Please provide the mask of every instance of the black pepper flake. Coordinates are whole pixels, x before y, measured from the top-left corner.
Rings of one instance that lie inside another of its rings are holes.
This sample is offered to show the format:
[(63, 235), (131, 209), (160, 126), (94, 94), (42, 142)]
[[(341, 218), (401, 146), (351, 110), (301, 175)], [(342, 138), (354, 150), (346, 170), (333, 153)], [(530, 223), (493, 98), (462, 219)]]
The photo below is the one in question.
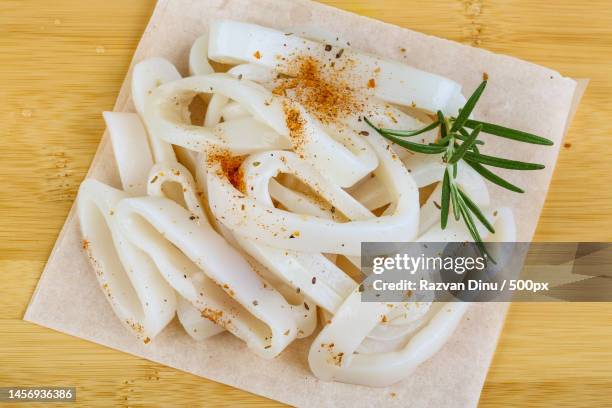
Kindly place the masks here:
[(300, 293), (301, 292), (301, 288), (298, 287), (296, 290), (296, 293)]
[(438, 210), (441, 210), (441, 208), (440, 204), (438, 204), (434, 199), (433, 203)]
[(361, 130), (360, 135), (366, 136), (369, 136), (369, 132), (367, 131), (362, 131)]
[(359, 293), (360, 292), (364, 292), (365, 289), (363, 284), (360, 284), (358, 288)]
[(316, 284), (316, 277), (313, 277), (311, 281), (313, 283), (311, 284)]
[(308, 305), (305, 301), (304, 303), (304, 306), (306, 310), (310, 310)]
[(271, 345), (267, 345), (269, 346), (266, 346), (263, 348), (267, 349), (271, 348)]
[(190, 220), (194, 220), (197, 218), (193, 215), (189, 217)]
[(243, 74), (239, 74), (237, 78), (239, 79), (237, 80), (242, 80), (243, 76)]
[(342, 54), (343, 56), (344, 50), (345, 49), (340, 49), (336, 55), (336, 58), (341, 58)]
[(332, 50), (332, 46), (328, 44), (326, 44), (325, 47), (325, 51), (329, 52), (330, 51)]
[(336, 209), (333, 205), (330, 210), (330, 211), (333, 215), (334, 213), (335, 215)]
[(254, 306), (258, 306), (258, 302), (259, 301), (255, 300), (252, 302)]

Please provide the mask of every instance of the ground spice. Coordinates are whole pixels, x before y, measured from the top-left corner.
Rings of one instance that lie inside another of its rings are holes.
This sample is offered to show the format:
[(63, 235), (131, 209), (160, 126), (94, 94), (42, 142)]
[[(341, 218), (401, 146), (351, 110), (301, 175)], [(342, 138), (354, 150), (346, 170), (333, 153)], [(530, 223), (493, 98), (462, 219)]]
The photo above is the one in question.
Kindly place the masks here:
[(285, 117), (286, 125), (289, 131), (289, 134), (293, 149), (297, 153), (301, 155), (302, 149), (305, 141), (304, 134), (304, 130), (305, 122), (301, 115), (300, 110), (286, 101), (283, 106)]
[(233, 156), (229, 150), (216, 147), (209, 150), (207, 156), (208, 164), (210, 165), (218, 163), (220, 166), (220, 176), (225, 176), (235, 188), (244, 193), (246, 190), (244, 179), (244, 175), (241, 166), (247, 156)]
[(311, 56), (298, 56), (288, 59), (285, 69), (286, 74), (277, 76), (273, 94), (286, 96), (302, 105), (311, 114), (324, 124), (336, 123), (338, 118), (349, 115), (357, 111), (359, 107), (359, 102), (356, 93), (344, 78), (347, 74), (344, 69), (337, 69), (318, 60)]
[(206, 308), (201, 311), (201, 316), (216, 324), (222, 324), (223, 311), (219, 311), (208, 308)]

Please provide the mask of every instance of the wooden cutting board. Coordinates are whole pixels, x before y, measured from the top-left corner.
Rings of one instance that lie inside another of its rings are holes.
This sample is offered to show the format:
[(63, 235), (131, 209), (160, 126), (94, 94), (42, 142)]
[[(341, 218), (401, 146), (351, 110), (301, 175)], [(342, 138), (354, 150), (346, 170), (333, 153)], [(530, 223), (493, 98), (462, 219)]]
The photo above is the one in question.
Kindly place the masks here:
[[(0, 4), (0, 186), (0, 275), (3, 283), (0, 299), (0, 386), (19, 385), (77, 386), (77, 402), (87, 406), (164, 406), (181, 403), (202, 406), (276, 406), (275, 402), (21, 321), (21, 317), (105, 128), (100, 111), (111, 109), (135, 48), (156, 2), (142, 0), (38, 1), (2, 0)], [(522, 58), (557, 70), (575, 78), (591, 78), (591, 82), (567, 136), (535, 238), (540, 241), (612, 241), (612, 188), (608, 178), (612, 167), (612, 11), (608, 1), (440, 0), (433, 2), (398, 0), (325, 0), (328, 4), (415, 30)], [(512, 306), (481, 399), (481, 406), (534, 405), (612, 406), (612, 304), (517, 304)]]

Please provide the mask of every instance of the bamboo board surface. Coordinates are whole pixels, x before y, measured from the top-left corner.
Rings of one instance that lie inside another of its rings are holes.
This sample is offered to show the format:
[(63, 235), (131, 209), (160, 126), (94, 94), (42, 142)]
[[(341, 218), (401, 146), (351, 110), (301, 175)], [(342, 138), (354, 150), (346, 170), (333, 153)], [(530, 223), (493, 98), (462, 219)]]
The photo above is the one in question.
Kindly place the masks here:
[[(0, 124), (0, 274), (4, 286), (0, 291), (0, 386), (19, 385), (76, 386), (79, 406), (165, 406), (176, 403), (202, 406), (276, 406), (280, 404), (232, 388), (24, 322), (22, 316), (48, 256), (97, 147), (104, 128), (101, 111), (111, 110), (135, 48), (155, 4), (149, 0), (94, 0), (86, 1), (0, 0)], [(610, 183), (612, 119), (612, 10), (608, 1), (442, 0), (431, 2), (396, 0), (325, 0), (329, 4), (398, 25), (545, 65), (575, 78), (591, 78), (591, 82), (567, 136), (536, 235), (538, 241), (612, 241), (612, 188)], [(612, 406), (612, 304), (517, 304), (512, 306), (481, 398), (482, 407), (504, 405), (557, 406), (561, 405)]]

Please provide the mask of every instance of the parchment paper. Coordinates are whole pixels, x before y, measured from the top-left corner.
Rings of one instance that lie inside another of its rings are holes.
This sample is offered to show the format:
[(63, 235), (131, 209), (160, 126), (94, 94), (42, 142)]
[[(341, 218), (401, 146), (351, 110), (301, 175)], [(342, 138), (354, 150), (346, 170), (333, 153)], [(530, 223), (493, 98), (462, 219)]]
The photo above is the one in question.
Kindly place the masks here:
[[(198, 344), (184, 333), (175, 320), (159, 337), (146, 346), (120, 325), (107, 303), (81, 246), (81, 238), (75, 212), (71, 210), (23, 319), (60, 331), (293, 405), (308, 407), (368, 407), (372, 406), (467, 407), (476, 405), (501, 330), (507, 304), (480, 304), (471, 308), (455, 334), (441, 352), (418, 368), (408, 379), (388, 388), (374, 388), (319, 381), (311, 374), (307, 364), (307, 351), (311, 339), (297, 341), (277, 358), (270, 361), (262, 360), (247, 350), (243, 343), (226, 333)], [(222, 17), (252, 22), (276, 28), (307, 27), (336, 33), (355, 48), (406, 62), (419, 68), (449, 77), (463, 85), (464, 93), (469, 94), (480, 82), (485, 71), (489, 77), (489, 85), (475, 113), (478, 118), (535, 133), (556, 141), (553, 147), (535, 146), (497, 139), (488, 141), (488, 152), (546, 164), (546, 170), (533, 172), (499, 172), (509, 180), (526, 188), (527, 193), (520, 195), (489, 185), (494, 204), (512, 206), (517, 220), (519, 240), (531, 240), (543, 204), (572, 107), (577, 105), (576, 82), (553, 71), (530, 63), (415, 32), (307, 1), (239, 0), (160, 0), (134, 55), (133, 64), (148, 57), (161, 56), (173, 62), (183, 74), (187, 74), (188, 53), (193, 40), (206, 29), (210, 20)], [(105, 133), (88, 175), (115, 186), (120, 185), (109, 139)], [(115, 111), (133, 111), (128, 74), (115, 105)]]

